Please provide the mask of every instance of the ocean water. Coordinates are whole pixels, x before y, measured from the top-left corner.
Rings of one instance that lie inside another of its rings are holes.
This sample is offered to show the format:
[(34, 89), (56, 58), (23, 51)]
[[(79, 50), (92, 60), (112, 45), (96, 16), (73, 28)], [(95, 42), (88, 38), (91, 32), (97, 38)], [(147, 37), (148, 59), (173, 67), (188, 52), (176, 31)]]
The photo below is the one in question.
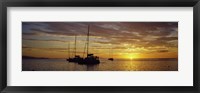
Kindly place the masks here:
[(146, 61), (142, 61), (124, 60), (117, 60), (111, 61), (104, 59), (100, 59), (101, 63), (96, 65), (81, 65), (77, 63), (71, 62), (66, 61), (66, 59), (22, 59), (22, 71), (178, 71), (178, 61), (176, 60), (162, 60)]

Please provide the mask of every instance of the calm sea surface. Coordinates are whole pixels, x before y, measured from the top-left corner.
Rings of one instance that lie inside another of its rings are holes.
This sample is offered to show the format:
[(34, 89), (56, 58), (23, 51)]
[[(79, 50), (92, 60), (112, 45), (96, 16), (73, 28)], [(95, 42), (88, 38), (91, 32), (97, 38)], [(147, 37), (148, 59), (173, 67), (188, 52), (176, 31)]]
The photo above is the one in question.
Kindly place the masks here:
[(64, 59), (23, 59), (22, 62), (22, 71), (178, 71), (178, 62), (177, 60), (157, 61), (133, 61), (129, 60), (129, 61), (120, 60), (108, 61), (110, 60), (101, 59), (101, 63), (97, 65), (81, 65), (77, 63), (69, 62)]

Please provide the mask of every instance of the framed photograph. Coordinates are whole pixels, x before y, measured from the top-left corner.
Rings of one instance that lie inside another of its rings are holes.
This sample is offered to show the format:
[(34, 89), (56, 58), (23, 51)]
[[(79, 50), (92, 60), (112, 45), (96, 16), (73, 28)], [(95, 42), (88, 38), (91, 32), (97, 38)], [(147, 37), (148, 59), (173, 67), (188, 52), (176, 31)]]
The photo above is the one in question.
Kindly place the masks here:
[(116, 91), (121, 92), (139, 93), (155, 92), (164, 93), (168, 92), (177, 93), (199, 93), (199, 60), (198, 56), (199, 50), (199, 17), (200, 5), (199, 0), (171, 0), (167, 1), (157, 0), (121, 0), (109, 1), (103, 0), (99, 1), (95, 0), (49, 0), (45, 1), (37, 0), (32, 1), (24, 0), (7, 0), (1, 2), (1, 44), (1, 62), (1, 92), (11, 93), (16, 92), (24, 93), (41, 92), (51, 92), (60, 93), (69, 92), (73, 93), (90, 92), (112, 92)]

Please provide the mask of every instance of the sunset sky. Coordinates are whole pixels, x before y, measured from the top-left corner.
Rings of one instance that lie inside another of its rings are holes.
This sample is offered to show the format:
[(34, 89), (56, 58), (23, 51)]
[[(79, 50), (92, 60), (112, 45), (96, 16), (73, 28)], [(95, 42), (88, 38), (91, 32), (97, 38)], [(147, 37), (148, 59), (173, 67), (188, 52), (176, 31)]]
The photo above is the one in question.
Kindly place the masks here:
[(88, 30), (88, 26), (90, 23), (90, 36), (89, 53), (93, 53), (93, 54), (102, 58), (108, 58), (112, 56), (114, 58), (124, 59), (145, 58), (178, 58), (178, 22), (22, 22), (22, 52), (23, 56), (39, 57), (52, 58), (69, 58), (68, 47), (70, 45), (71, 58), (73, 56), (75, 36), (77, 36), (77, 55), (83, 56), (84, 49), (86, 42), (87, 34)]

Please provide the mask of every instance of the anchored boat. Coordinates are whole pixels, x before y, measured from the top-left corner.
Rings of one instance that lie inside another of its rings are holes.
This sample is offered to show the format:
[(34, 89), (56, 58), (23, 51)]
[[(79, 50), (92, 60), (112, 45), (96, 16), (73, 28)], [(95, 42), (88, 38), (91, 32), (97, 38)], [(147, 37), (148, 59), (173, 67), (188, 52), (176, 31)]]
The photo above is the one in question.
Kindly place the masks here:
[(87, 57), (83, 59), (84, 60), (77, 63), (81, 64), (85, 64), (90, 65), (99, 64), (100, 62), (99, 57), (98, 56), (94, 56), (94, 54), (89, 54), (89, 35), (90, 25), (88, 25), (88, 29), (87, 40), (87, 45), (86, 43), (87, 47)]
[(109, 55), (110, 59), (109, 57), (108, 60), (113, 61), (114, 61), (113, 54), (113, 52), (111, 48), (109, 51)]
[(68, 48), (69, 58), (67, 59), (65, 59), (69, 62), (78, 62), (83, 61), (83, 57), (82, 59), (79, 55), (76, 55), (76, 35), (75, 37), (75, 41), (74, 54), (74, 58), (70, 58), (70, 46), (70, 44)]

